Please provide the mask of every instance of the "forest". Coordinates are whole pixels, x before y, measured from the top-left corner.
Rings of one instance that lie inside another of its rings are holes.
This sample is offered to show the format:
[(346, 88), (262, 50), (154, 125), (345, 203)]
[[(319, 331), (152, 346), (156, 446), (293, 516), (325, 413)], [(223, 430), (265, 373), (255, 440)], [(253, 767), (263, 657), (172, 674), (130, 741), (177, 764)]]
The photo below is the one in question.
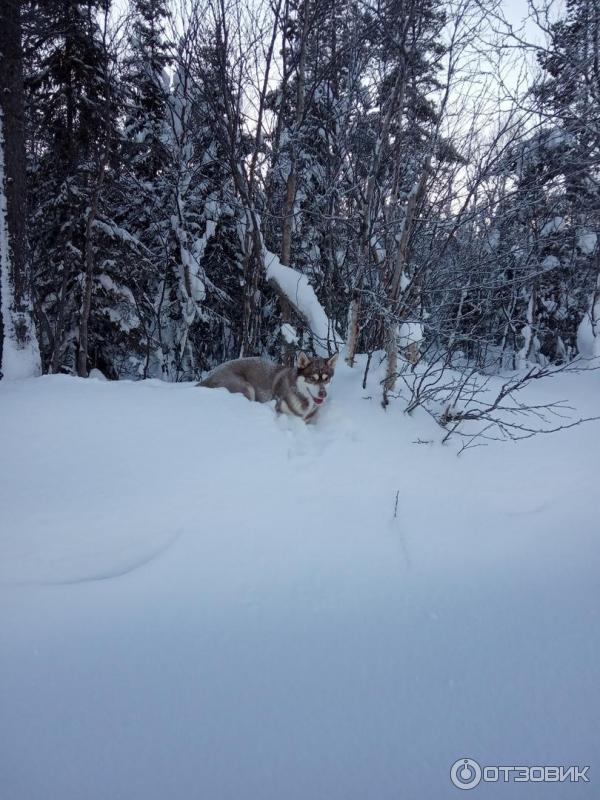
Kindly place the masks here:
[(289, 362), (298, 350), (327, 354), (342, 348), (350, 366), (359, 352), (386, 362), (383, 403), (418, 362), (492, 373), (523, 369), (542, 371), (600, 354), (599, 170), (600, 140), (600, 1), (570, 0), (563, 6), (535, 0), (512, 19), (496, 0), (185, 0), (129, 0), (4, 0), (0, 13), (1, 187), (2, 373), (6, 376), (61, 372), (86, 378), (95, 369), (108, 378), (192, 380), (224, 360), (258, 354)]

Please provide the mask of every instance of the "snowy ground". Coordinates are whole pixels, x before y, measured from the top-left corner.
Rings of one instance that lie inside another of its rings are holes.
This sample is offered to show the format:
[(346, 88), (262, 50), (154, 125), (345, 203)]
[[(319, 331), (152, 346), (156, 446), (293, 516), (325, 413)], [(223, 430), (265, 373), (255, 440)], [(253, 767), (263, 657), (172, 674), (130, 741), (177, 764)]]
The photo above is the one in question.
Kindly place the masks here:
[[(530, 798), (600, 797), (599, 482), (600, 423), (522, 442), (478, 448), (456, 458), (457, 444), (439, 445), (440, 431), (427, 416), (380, 409), (376, 385), (363, 392), (357, 375), (340, 365), (330, 406), (316, 427), (274, 417), (272, 409), (220, 391), (148, 381), (112, 383), (55, 376), (0, 384), (0, 800), (397, 800), (433, 800), (465, 796), (450, 783), (450, 766), (462, 755), (485, 765), (591, 765), (588, 784), (481, 784), (467, 797)], [(532, 398), (570, 399), (582, 414), (600, 413), (600, 374), (589, 372), (532, 388)]]

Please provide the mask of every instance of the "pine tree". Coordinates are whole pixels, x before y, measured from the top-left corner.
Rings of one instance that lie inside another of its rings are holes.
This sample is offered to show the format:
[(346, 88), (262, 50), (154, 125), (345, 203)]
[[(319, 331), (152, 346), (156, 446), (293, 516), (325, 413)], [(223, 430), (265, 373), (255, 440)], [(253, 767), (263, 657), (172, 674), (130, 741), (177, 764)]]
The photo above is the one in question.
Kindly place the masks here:
[(90, 365), (89, 354), (94, 350), (92, 317), (94, 312), (92, 300), (95, 276), (95, 224), (104, 193), (110, 180), (111, 158), (115, 142), (116, 100), (117, 92), (113, 82), (105, 28), (101, 28), (108, 10), (106, 2), (79, 2), (75, 0), (48, 0), (35, 6), (36, 26), (30, 33), (32, 48), (28, 79), (31, 147), (30, 154), (31, 205), (29, 218), (30, 236), (36, 292), (36, 308), (40, 320), (42, 353), (45, 369), (51, 372), (70, 371), (85, 375)]
[(166, 70), (172, 59), (169, 53), (170, 44), (166, 30), (169, 15), (165, 0), (133, 0), (131, 7), (132, 20), (130, 50), (124, 61), (121, 79), (126, 95), (122, 158), (127, 167), (139, 181), (154, 180), (164, 166), (168, 156), (164, 139), (164, 130), (169, 89), (169, 78)]
[(599, 277), (597, 238), (600, 231), (600, 197), (598, 164), (600, 156), (600, 83), (597, 67), (600, 56), (600, 4), (595, 0), (568, 0), (564, 17), (552, 25), (549, 49), (538, 56), (543, 72), (533, 90), (544, 120), (539, 133), (527, 146), (538, 184), (543, 184), (545, 204), (540, 220), (541, 253), (540, 262), (542, 274), (534, 283), (532, 305), (533, 320), (542, 355), (554, 362), (568, 360), (577, 351), (577, 330), (579, 321), (589, 316)]
[[(177, 380), (196, 377), (202, 370), (233, 354), (239, 323), (231, 312), (240, 305), (232, 298), (240, 291), (238, 230), (233, 222), (232, 183), (225, 153), (219, 139), (219, 109), (213, 65), (204, 47), (193, 53), (191, 42), (183, 36), (175, 47), (169, 42), (163, 24), (167, 17), (164, 3), (142, 3), (135, 9), (132, 44), (123, 78), (128, 111), (122, 138), (122, 212), (116, 220), (116, 228), (126, 230), (130, 244), (127, 255), (128, 273), (135, 278), (132, 290), (137, 298), (143, 333), (137, 372)], [(217, 252), (227, 255), (222, 263), (214, 264)], [(173, 72), (169, 79), (166, 74), (168, 64)]]
[[(301, 1), (288, 3), (283, 34), (283, 80), (269, 97), (269, 107), (277, 116), (277, 124), (271, 142), (271, 167), (268, 179), (269, 212), (265, 225), (268, 247), (281, 255), (281, 263), (292, 266), (308, 275), (330, 318), (343, 319), (347, 303), (342, 275), (346, 229), (336, 221), (341, 219), (341, 198), (350, 189), (345, 167), (347, 138), (354, 121), (356, 94), (361, 89), (356, 77), (356, 65), (365, 55), (360, 30), (361, 16), (352, 2), (333, 3), (328, 0)], [(312, 343), (308, 340), (302, 344), (310, 348)]]

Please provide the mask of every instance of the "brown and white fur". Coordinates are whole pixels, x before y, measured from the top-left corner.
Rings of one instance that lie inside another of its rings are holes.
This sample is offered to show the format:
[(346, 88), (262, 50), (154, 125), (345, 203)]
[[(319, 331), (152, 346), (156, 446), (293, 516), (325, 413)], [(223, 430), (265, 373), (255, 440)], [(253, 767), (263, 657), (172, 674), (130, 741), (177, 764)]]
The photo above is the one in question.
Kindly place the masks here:
[(317, 412), (327, 397), (327, 389), (334, 373), (338, 353), (328, 358), (310, 358), (302, 351), (295, 367), (285, 367), (260, 358), (244, 358), (226, 362), (215, 368), (197, 385), (210, 388), (225, 388), (230, 392), (244, 394), (250, 401), (267, 402), (275, 399), (277, 412), (298, 416), (307, 421), (313, 420)]

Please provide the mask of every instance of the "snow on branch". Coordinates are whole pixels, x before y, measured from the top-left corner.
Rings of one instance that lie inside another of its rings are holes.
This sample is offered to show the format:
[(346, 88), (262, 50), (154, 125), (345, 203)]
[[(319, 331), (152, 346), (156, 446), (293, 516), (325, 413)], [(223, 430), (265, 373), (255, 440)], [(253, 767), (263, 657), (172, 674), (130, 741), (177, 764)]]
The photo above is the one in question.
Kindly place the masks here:
[(327, 316), (306, 276), (295, 269), (282, 264), (276, 255), (265, 249), (264, 258), (267, 279), (290, 303), (307, 324), (314, 339), (315, 349), (322, 354), (328, 354), (330, 345), (334, 349), (338, 349), (344, 344), (335, 331), (332, 323)]

